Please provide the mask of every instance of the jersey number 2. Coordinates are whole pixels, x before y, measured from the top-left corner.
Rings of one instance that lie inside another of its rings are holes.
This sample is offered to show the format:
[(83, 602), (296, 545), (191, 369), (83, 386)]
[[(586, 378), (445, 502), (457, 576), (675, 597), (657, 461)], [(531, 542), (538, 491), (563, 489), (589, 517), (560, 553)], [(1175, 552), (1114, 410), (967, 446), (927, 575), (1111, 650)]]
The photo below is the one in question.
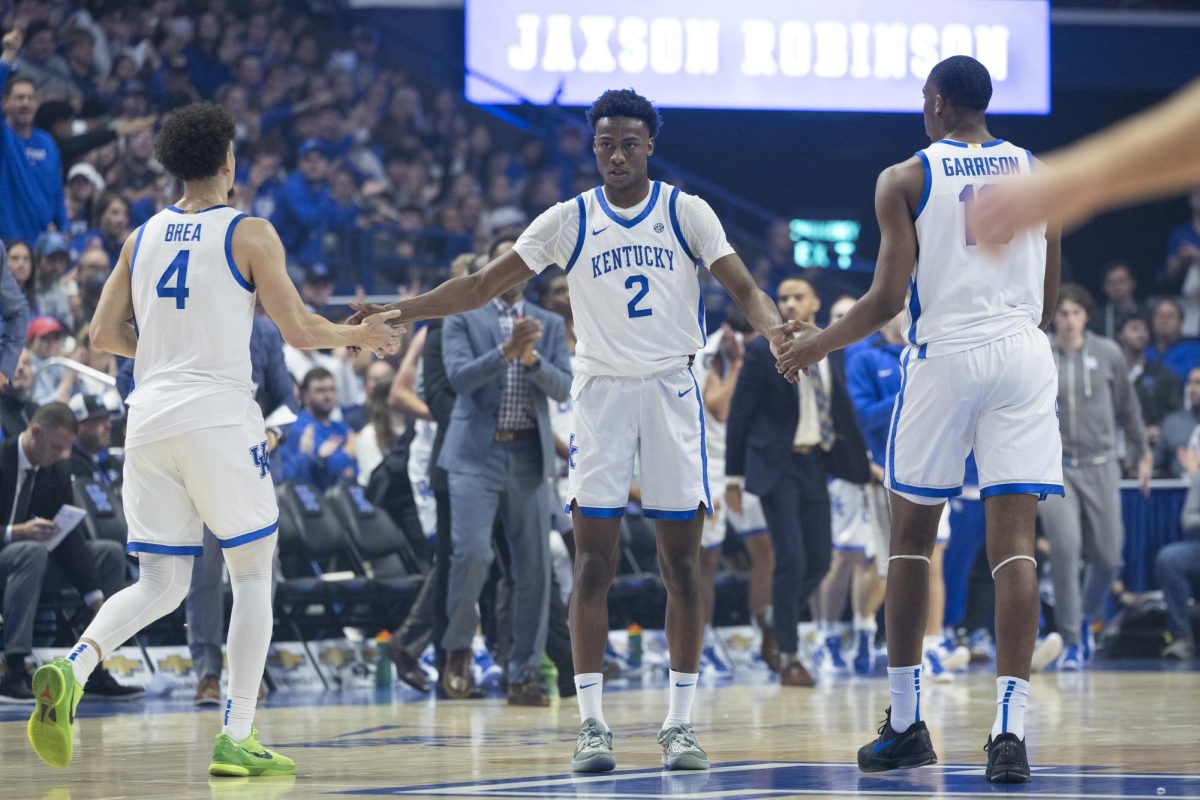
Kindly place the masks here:
[(640, 289), (629, 302), (627, 306), (629, 318), (633, 318), (644, 317), (652, 315), (653, 311), (649, 308), (641, 309), (637, 307), (638, 303), (645, 298), (649, 291), (649, 283), (648, 278), (644, 275), (630, 275), (625, 282), (625, 288), (629, 289), (640, 285)]
[[(181, 310), (185, 308), (186, 300), (190, 293), (186, 285), (188, 264), (190, 251), (182, 249), (170, 263), (156, 285), (158, 298), (174, 298), (176, 309)], [(169, 282), (175, 277), (175, 286), (170, 286)]]

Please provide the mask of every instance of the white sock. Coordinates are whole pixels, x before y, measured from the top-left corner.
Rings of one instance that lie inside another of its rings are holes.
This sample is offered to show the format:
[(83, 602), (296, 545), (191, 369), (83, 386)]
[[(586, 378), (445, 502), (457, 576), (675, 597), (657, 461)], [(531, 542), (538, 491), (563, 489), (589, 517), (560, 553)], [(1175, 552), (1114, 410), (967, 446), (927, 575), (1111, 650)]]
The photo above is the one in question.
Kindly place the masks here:
[(253, 724), (257, 701), (257, 690), (251, 696), (229, 694), (224, 712), (222, 732), (238, 743), (252, 734)]
[(854, 619), (854, 630), (857, 632), (867, 632), (873, 634), (877, 632), (877, 623), (874, 616), (866, 616), (856, 615)]
[(609, 729), (603, 714), (602, 705), (603, 673), (582, 673), (573, 676), (577, 694), (576, 694), (581, 720), (596, 719), (605, 729)]
[(673, 725), (688, 725), (691, 721), (691, 710), (698, 679), (698, 673), (686, 673), (678, 672), (673, 669), (669, 671), (669, 692), (669, 712), (661, 728), (665, 729)]
[(1009, 676), (1001, 676), (996, 679), (997, 697), (997, 713), (991, 734), (993, 739), (1004, 733), (1012, 733), (1023, 740), (1025, 736), (1024, 725), (1024, 717), (1030, 694), (1030, 685), (1028, 681)]
[(229, 668), (229, 690), (222, 732), (228, 735), (235, 741), (241, 741), (251, 734), (259, 686), (261, 682), (273, 627), (271, 576), (276, 537), (272, 536), (243, 545), (222, 550), (230, 576), (233, 600), (227, 645)]
[(81, 686), (85, 685), (90, 675), (99, 664), (100, 654), (95, 647), (80, 641), (69, 654), (68, 659), (71, 663), (76, 683)]
[(84, 684), (99, 662), (100, 654), (110, 654), (130, 638), (151, 623), (174, 610), (185, 599), (191, 580), (193, 558), (187, 556), (161, 555), (142, 553), (139, 558), (139, 578), (137, 582), (118, 592), (104, 603), (80, 637), (95, 643), (100, 650), (79, 642), (71, 653), (86, 647), (78, 656), (71, 655), (76, 682)]
[(888, 677), (891, 700), (891, 726), (897, 733), (902, 733), (915, 722), (920, 720), (921, 665), (908, 667), (888, 667)]

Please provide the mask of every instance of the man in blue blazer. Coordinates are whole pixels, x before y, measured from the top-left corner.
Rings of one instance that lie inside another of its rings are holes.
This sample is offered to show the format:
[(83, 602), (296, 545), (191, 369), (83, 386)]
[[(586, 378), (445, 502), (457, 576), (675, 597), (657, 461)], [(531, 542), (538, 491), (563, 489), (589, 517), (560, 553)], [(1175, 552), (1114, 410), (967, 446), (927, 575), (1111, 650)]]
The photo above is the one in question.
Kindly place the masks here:
[[(826, 480), (831, 475), (864, 484), (870, 476), (866, 450), (840, 370), (825, 360), (793, 384), (780, 375), (766, 339), (758, 338), (749, 344), (731, 403), (727, 425), (726, 469), (732, 491), (744, 490), (760, 497), (776, 554), (773, 591), (773, 619), (779, 645), (781, 684), (789, 686), (811, 686), (814, 682), (798, 658), (798, 625), (800, 613), (830, 566), (832, 549), (831, 512)], [(785, 319), (812, 322), (821, 304), (811, 283), (798, 277), (782, 281), (777, 292), (778, 305)]]
[(493, 559), (491, 536), (497, 513), (510, 546), (513, 590), (513, 639), (508, 661), (509, 704), (546, 706), (550, 702), (539, 676), (547, 632), (550, 584), (548, 529), (550, 514), (549, 480), (555, 476), (555, 454), (547, 398), (560, 403), (570, 395), (571, 375), (563, 319), (523, 299), (523, 283), (483, 307), (444, 321), (443, 360), (448, 378), (457, 395), (438, 464), (448, 472), (452, 515), (451, 530), (452, 552), (447, 599), (448, 626), (441, 642), (447, 654), (442, 686), (450, 698), (464, 698), (471, 692), (472, 641), (478, 622), (475, 606)]

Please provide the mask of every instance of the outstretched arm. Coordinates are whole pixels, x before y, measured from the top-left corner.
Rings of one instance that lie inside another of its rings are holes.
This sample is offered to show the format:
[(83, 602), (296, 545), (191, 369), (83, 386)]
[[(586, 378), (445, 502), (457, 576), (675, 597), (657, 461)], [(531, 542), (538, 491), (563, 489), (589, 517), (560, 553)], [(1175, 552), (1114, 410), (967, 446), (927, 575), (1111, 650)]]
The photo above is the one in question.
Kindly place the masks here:
[(919, 160), (914, 158), (883, 171), (877, 182), (875, 204), (881, 240), (873, 281), (869, 290), (841, 319), (824, 330), (808, 327), (786, 346), (779, 358), (779, 369), (791, 380), (802, 370), (816, 364), (830, 352), (843, 348), (875, 332), (902, 310), (916, 258), (917, 242), (913, 216), (913, 197), (919, 197), (924, 180), (924, 172)]
[(791, 332), (784, 323), (774, 302), (756, 283), (739, 255), (732, 253), (715, 261), (709, 268), (711, 273), (722, 285), (757, 332), (767, 338), (774, 353), (778, 354), (778, 348), (791, 337)]
[(1165, 102), (1045, 158), (1049, 169), (1038, 171), (980, 199), (976, 211), (977, 238), (982, 242), (1005, 242), (1014, 231), (1037, 224), (1053, 214), (1061, 217), (1064, 228), (1070, 230), (1100, 211), (1182, 191), (1200, 183), (1200, 90), (1200, 80), (1196, 80)]
[(380, 311), (399, 310), (405, 323), (454, 316), (481, 307), (491, 300), (532, 277), (532, 271), (515, 251), (511, 250), (499, 256), (475, 274), (448, 280), (429, 292), (382, 307), (369, 304), (350, 304), (356, 313), (350, 320), (350, 324), (355, 324), (364, 318)]

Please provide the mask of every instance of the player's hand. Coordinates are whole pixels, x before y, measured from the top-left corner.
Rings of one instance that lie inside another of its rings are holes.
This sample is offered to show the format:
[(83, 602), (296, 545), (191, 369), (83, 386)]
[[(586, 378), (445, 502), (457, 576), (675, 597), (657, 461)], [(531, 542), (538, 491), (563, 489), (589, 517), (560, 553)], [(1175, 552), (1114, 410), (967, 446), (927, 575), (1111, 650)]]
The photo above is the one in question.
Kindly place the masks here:
[(351, 325), (358, 325), (367, 317), (387, 311), (388, 307), (383, 305), (367, 302), (361, 302), (353, 301), (348, 304), (353, 311), (352, 315), (345, 320), (344, 324)]
[(527, 316), (517, 319), (514, 323), (512, 333), (509, 340), (504, 347), (505, 358), (510, 361), (518, 357), (523, 357), (527, 351), (532, 349), (542, 334), (542, 324), (537, 319)]
[(885, 480), (885, 474), (883, 468), (872, 461), (869, 466), (871, 481), (876, 484), (883, 485)]
[(727, 483), (725, 491), (725, 502), (728, 509), (738, 514), (742, 514), (743, 504), (743, 499), (741, 486), (736, 483)]
[(1191, 447), (1181, 447), (1176, 448), (1176, 456), (1179, 462), (1189, 476), (1195, 475), (1200, 469), (1200, 452)]
[(828, 354), (820, 348), (818, 335), (821, 330), (815, 326), (801, 321), (796, 320), (788, 323), (791, 330), (795, 331), (795, 338), (785, 344), (777, 358), (777, 370), (790, 382), (796, 382), (801, 371), (807, 374), (809, 368), (816, 364)]
[(398, 309), (371, 314), (362, 320), (361, 324), (364, 330), (361, 346), (372, 351), (379, 357), (394, 354), (399, 350), (406, 329), (398, 324), (402, 312)]
[(771, 328), (768, 334), (768, 338), (772, 354), (778, 359), (784, 346), (793, 339), (793, 330), (789, 322), (783, 322)]
[(58, 527), (53, 521), (38, 517), (12, 526), (12, 536), (14, 540), (21, 539), (46, 542), (58, 533)]
[[(317, 454), (321, 459), (326, 459), (333, 455), (341, 447), (345, 440), (339, 436), (330, 436), (322, 442)], [(314, 430), (310, 426), (309, 430)]]

